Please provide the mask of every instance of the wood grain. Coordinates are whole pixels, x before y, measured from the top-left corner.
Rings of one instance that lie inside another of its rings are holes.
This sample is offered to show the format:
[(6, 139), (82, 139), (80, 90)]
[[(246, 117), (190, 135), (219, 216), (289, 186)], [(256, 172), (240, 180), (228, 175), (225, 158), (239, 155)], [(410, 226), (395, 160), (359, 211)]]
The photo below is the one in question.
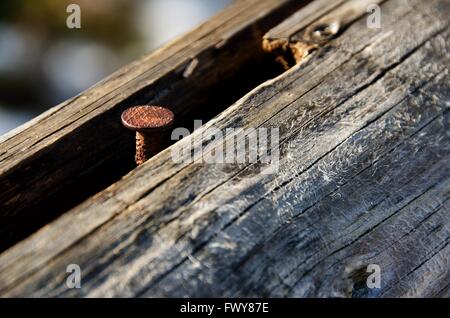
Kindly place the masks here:
[(23, 127), (0, 139), (0, 251), (20, 240), (69, 209), (118, 180), (134, 168), (134, 135), (123, 128), (120, 122), (121, 112), (130, 106), (147, 103), (167, 106), (175, 113), (180, 125), (192, 118), (207, 120), (213, 117), (224, 108), (265, 79), (267, 69), (259, 66), (270, 58), (260, 47), (260, 38), (269, 29), (307, 2), (294, 0), (244, 0), (233, 4), (219, 15), (165, 47), (125, 67), (92, 88), (68, 101), (50, 110)]
[[(273, 174), (261, 174), (264, 164), (214, 165), (201, 163), (175, 163), (171, 158), (171, 148), (165, 150), (109, 187), (68, 212), (27, 239), (0, 255), (0, 296), (93, 297), (100, 296), (143, 297), (166, 296), (189, 297), (233, 296), (310, 297), (427, 297), (448, 295), (448, 264), (450, 172), (449, 108), (450, 104), (449, 3), (443, 0), (389, 0), (381, 4), (383, 19), (382, 29), (367, 29), (365, 15), (354, 19), (336, 36), (322, 45), (287, 72), (257, 87), (191, 135), (171, 147), (177, 147), (193, 141), (209, 127), (280, 128), (280, 172)], [(82, 289), (67, 289), (65, 284), (67, 264), (80, 264), (82, 271)], [(381, 269), (381, 289), (369, 289), (365, 283), (368, 264), (378, 264)]]
[[(288, 69), (291, 65), (291, 60), (300, 63), (313, 51), (335, 37), (354, 21), (367, 13), (369, 8), (378, 5), (385, 0), (346, 0), (334, 1), (319, 0), (313, 2), (264, 35), (263, 44), (264, 49), (277, 55), (280, 62)], [(407, 5), (406, 1), (405, 3), (399, 5)]]

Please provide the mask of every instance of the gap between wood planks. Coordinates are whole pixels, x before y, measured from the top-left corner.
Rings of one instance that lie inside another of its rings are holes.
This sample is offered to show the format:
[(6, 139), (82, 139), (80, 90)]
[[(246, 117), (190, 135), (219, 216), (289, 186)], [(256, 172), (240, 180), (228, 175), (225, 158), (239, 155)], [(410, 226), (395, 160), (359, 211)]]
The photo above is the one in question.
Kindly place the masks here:
[(138, 62), (131, 64), (89, 90), (49, 111), (17, 131), (1, 139), (0, 148), (0, 251), (5, 250), (72, 208), (116, 182), (136, 167), (133, 162), (135, 137), (120, 126), (120, 113), (128, 106), (147, 103), (166, 105), (176, 113), (176, 126), (192, 128), (193, 119), (208, 121), (254, 87), (282, 72), (282, 68), (273, 61), (272, 57), (261, 49), (260, 38), (269, 29), (308, 1), (262, 1), (251, 0), (235, 4), (215, 19), (168, 46)]
[(294, 63), (298, 64), (303, 62), (312, 52), (323, 46), (328, 42), (343, 32), (355, 21), (362, 16), (369, 12), (369, 8), (377, 7), (387, 0), (362, 0), (344, 1), (346, 0), (334, 1), (331, 5), (328, 0), (316, 0), (302, 10), (287, 19), (282, 23), (265, 34), (263, 40), (263, 48), (267, 51), (274, 54), (277, 60), (286, 70), (293, 66)]

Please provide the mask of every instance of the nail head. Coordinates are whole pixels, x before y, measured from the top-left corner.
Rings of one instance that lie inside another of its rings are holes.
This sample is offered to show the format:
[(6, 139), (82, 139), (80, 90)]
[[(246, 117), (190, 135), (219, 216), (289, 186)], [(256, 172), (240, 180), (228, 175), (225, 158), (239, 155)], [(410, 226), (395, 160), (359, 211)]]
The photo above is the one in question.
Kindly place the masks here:
[(164, 107), (158, 106), (144, 105), (139, 106), (135, 106), (128, 109), (123, 112), (121, 118), (123, 125), (127, 128), (136, 131), (159, 131), (164, 130), (168, 128), (172, 125), (174, 119), (174, 115), (172, 111)]

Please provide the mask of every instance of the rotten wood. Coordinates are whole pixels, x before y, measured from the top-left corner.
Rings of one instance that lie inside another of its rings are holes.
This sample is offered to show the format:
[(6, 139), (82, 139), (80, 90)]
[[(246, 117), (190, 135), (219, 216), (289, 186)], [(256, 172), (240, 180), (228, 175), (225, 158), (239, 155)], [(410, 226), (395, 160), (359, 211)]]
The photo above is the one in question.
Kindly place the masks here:
[[(281, 75), (258, 86), (195, 132), (132, 171), (123, 178), (0, 255), (0, 296), (90, 296), (147, 296), (209, 297), (213, 296), (374, 297), (424, 297), (448, 295), (450, 168), (449, 109), (450, 105), (449, 2), (444, 0), (390, 0), (381, 3), (382, 29), (367, 29), (365, 15), (352, 18), (335, 36), (320, 44), (297, 65)], [(262, 174), (264, 163), (216, 165), (200, 163), (175, 163), (171, 158), (171, 149), (194, 141), (209, 127), (280, 128), (280, 171), (274, 174)], [(65, 284), (68, 264), (79, 264), (82, 270), (82, 289), (68, 289)], [(381, 288), (369, 289), (365, 283), (369, 264), (378, 264), (381, 269)], [(334, 6), (308, 22), (307, 28), (325, 15), (332, 15)], [(302, 16), (312, 8), (307, 7), (291, 17)]]
[(310, 53), (326, 43), (336, 36), (354, 21), (367, 13), (371, 7), (378, 5), (386, 0), (343, 0), (335, 1), (319, 0), (313, 2), (279, 25), (271, 30), (264, 36), (263, 44), (264, 50), (274, 53), (278, 55), (277, 59), (287, 68), (292, 66), (292, 59), (298, 64), (305, 59)]

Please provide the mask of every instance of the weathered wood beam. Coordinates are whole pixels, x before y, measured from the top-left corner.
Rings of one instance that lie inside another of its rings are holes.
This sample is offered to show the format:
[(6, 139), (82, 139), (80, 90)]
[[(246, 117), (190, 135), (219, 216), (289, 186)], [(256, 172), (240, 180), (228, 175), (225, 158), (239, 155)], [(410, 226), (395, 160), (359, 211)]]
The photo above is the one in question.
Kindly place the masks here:
[(125, 67), (97, 85), (76, 97), (50, 110), (31, 122), (0, 139), (0, 250), (6, 248), (53, 219), (60, 214), (113, 183), (134, 168), (133, 158), (134, 146), (133, 135), (122, 128), (120, 122), (120, 114), (127, 106), (144, 103), (152, 103), (165, 105), (174, 111), (180, 126), (191, 118), (208, 120), (270, 75), (270, 69), (258, 66), (269, 58), (260, 48), (260, 37), (269, 29), (307, 2), (294, 0), (244, 0), (235, 3), (218, 15), (190, 33), (159, 50)]
[[(280, 128), (280, 171), (275, 174), (261, 174), (264, 164), (214, 165), (201, 163), (175, 163), (171, 157), (171, 148), (167, 149), (108, 188), (67, 213), (26, 240), (0, 255), (0, 296), (345, 296), (365, 297), (402, 296), (441, 296), (447, 293), (450, 176), (449, 101), (450, 29), (448, 19), (450, 4), (443, 0), (390, 0), (381, 4), (383, 23), (381, 29), (367, 29), (365, 16), (353, 21), (339, 34), (284, 74), (259, 86), (198, 130), (171, 147), (178, 147), (191, 142), (209, 127)], [(382, 289), (368, 289), (365, 282), (367, 264), (378, 264), (382, 271)], [(82, 270), (82, 289), (66, 288), (66, 269), (68, 264), (79, 264)]]

